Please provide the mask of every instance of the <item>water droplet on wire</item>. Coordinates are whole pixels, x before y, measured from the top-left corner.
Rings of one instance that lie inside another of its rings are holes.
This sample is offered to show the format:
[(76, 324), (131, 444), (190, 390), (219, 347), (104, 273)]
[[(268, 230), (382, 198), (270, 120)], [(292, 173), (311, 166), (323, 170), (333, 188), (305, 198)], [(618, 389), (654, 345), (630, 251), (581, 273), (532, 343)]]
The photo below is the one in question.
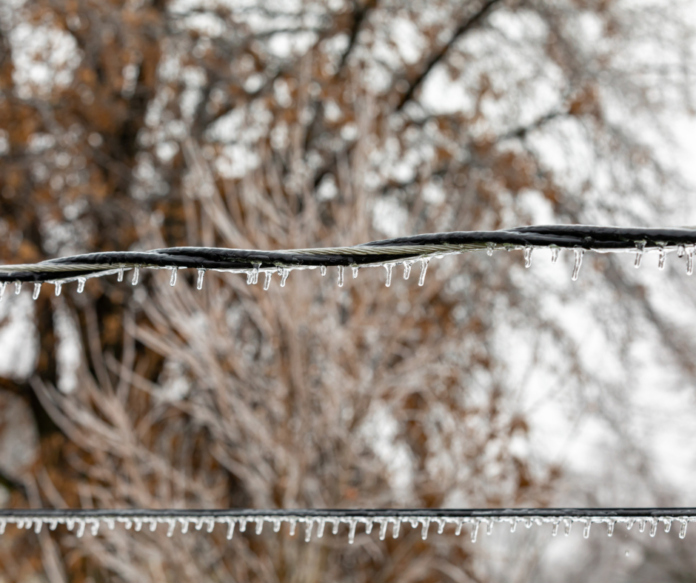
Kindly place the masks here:
[(389, 263), (384, 265), (384, 266), (386, 270), (386, 280), (385, 285), (386, 287), (390, 287), (392, 278), (392, 274), (394, 265), (393, 263)]
[(78, 278), (78, 282), (77, 293), (83, 293), (84, 291), (86, 282), (86, 278)]
[(572, 276), (572, 281), (577, 281), (582, 263), (584, 253), (584, 249), (574, 249), (575, 256), (574, 265)]
[(202, 290), (203, 286), (204, 279), (205, 273), (205, 269), (199, 268), (197, 271), (197, 281), (196, 286), (197, 290)]
[(425, 278), (428, 266), (430, 259), (428, 258), (423, 258), (420, 260), (421, 264), (421, 270), (419, 278), (419, 286), (423, 286), (425, 281)]
[(42, 283), (38, 282), (34, 284), (33, 296), (32, 294), (32, 296), (33, 300), (37, 300), (40, 294)]
[(338, 266), (338, 278), (337, 282), (339, 287), (342, 287), (344, 283), (344, 270), (345, 270), (344, 266)]

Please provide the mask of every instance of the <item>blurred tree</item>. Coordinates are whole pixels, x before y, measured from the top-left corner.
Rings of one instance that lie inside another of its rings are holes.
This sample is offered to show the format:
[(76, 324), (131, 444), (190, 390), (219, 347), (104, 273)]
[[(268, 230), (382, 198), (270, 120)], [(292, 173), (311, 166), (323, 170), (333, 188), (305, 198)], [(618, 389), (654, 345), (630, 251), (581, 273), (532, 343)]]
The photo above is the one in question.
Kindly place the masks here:
[[(373, 1), (259, 2), (35, 0), (0, 6), (0, 255), (5, 262), (26, 262), (68, 253), (190, 244), (267, 249), (352, 244), (381, 237), (432, 231), (496, 229), (537, 221), (646, 224), (683, 193), (683, 185), (659, 148), (667, 136), (663, 112), (691, 111), (690, 30), (677, 2), (667, 6), (610, 1)], [(587, 310), (603, 339), (606, 355), (624, 374), (612, 375), (587, 359), (580, 339), (544, 301), (548, 290), (570, 302), (569, 287), (521, 278), (518, 256), (471, 256), (438, 264), (422, 288), (397, 280), (389, 290), (373, 269), (341, 289), (314, 273), (293, 274), (285, 288), (264, 292), (236, 276), (208, 274), (202, 293), (185, 277), (172, 289), (158, 273), (133, 289), (110, 279), (90, 280), (83, 295), (41, 296), (35, 309), (40, 341), (35, 370), (2, 386), (30, 401), (41, 437), (37, 463), (19, 477), (7, 476), (11, 505), (163, 507), (512, 506), (614, 500), (581, 483), (573, 490), (557, 463), (537, 454), (520, 393), (535, 382), (563, 387), (573, 410), (593, 410), (617, 430), (637, 502), (671, 495), (655, 483), (644, 452), (635, 447), (616, 414), (625, 404), (632, 327), (648, 324), (677, 355), (676, 370), (690, 374), (689, 342), (675, 336), (673, 325), (614, 259), (590, 262)], [(493, 580), (500, 576), (469, 545), (451, 537), (424, 542), (416, 531), (382, 542), (362, 534), (353, 549), (334, 538), (308, 545), (285, 536), (242, 534), (229, 544), (221, 535), (165, 538), (161, 534), (116, 532), (80, 539), (61, 531), (39, 537), (13, 533), (0, 540), (0, 563), (13, 581), (43, 569), (50, 580), (427, 581)], [(518, 558), (520, 574), (535, 573), (536, 557)], [(608, 314), (607, 296), (622, 299)], [(36, 559), (18, 565), (16, 553)]]

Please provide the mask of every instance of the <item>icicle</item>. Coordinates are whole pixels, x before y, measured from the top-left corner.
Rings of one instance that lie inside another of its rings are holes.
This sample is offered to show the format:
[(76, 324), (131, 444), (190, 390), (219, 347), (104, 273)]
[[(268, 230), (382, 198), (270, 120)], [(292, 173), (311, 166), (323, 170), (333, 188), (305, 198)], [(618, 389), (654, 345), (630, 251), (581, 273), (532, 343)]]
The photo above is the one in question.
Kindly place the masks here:
[(640, 267), (643, 254), (646, 243), (645, 241), (635, 242), (636, 250), (636, 255), (634, 263), (634, 268), (638, 268)]
[(403, 276), (405, 280), (408, 280), (409, 278), (412, 266), (413, 261), (406, 261), (403, 263), (404, 267), (404, 276)]
[(189, 520), (184, 518), (185, 519), (180, 519), (181, 525), (181, 533), (185, 535), (188, 531), (189, 527)]
[(560, 248), (556, 247), (555, 247), (551, 249), (551, 260), (552, 264), (555, 264), (559, 258)]
[(70, 518), (67, 518), (66, 523), (67, 529), (72, 532), (73, 529), (75, 524), (75, 520)]
[(272, 271), (266, 271), (265, 274), (264, 286), (263, 287), (264, 291), (267, 291), (270, 287), (271, 282), (273, 273)]
[(493, 252), (495, 248), (495, 244), (491, 243), (488, 243), (487, 246), (487, 254), (489, 257), (493, 255)]
[(117, 281), (120, 282), (122, 282), (124, 277), (124, 269), (122, 266), (118, 271)]
[(471, 543), (475, 543), (477, 539), (480, 522), (481, 521), (477, 519), (474, 523), (474, 525), (471, 532)]
[(43, 525), (43, 521), (40, 519), (36, 519), (34, 522), (34, 529), (35, 533), (39, 534), (41, 530)]
[(0, 301), (4, 295), (7, 284), (7, 282), (3, 282), (1, 283), (0, 284)]
[(672, 519), (670, 518), (666, 518), (668, 519), (664, 519), (665, 521), (664, 533), (669, 533), (671, 529), (672, 523)]
[(532, 256), (533, 248), (528, 246), (524, 248), (525, 269), (531, 267), (532, 260)]
[[(247, 523), (248, 522), (246, 518), (243, 518), (239, 520), (240, 528), (239, 526), (239, 531), (243, 533), (246, 531), (246, 527)], [(200, 529), (200, 527), (197, 527), (197, 529)], [(201, 524), (202, 526), (202, 521)]]
[(679, 244), (677, 253), (679, 258), (683, 257), (685, 253), (685, 247), (684, 245), (680, 245)]
[(208, 533), (212, 533), (214, 530), (215, 524), (215, 520), (211, 518), (207, 520), (207, 531)]
[(197, 290), (202, 290), (203, 286), (204, 279), (205, 273), (205, 269), (199, 268), (197, 271), (197, 281), (196, 286)]
[(492, 519), (490, 519), (487, 525), (486, 532), (487, 536), (488, 536), (492, 535), (494, 522)]
[(368, 519), (365, 524), (365, 533), (369, 535), (372, 531), (374, 525), (374, 521), (370, 519)]
[(296, 519), (290, 519), (290, 533), (289, 531), (290, 536), (294, 536), (295, 534), (296, 529), (297, 521)]
[(685, 519), (681, 519), (681, 526), (679, 534), (679, 539), (684, 539), (686, 535), (687, 531), (688, 521)]
[(333, 535), (337, 535), (339, 530), (340, 522), (338, 519), (333, 519), (332, 522), (332, 533)]
[(285, 284), (289, 275), (289, 269), (285, 268), (280, 268), (281, 277), (280, 287), (285, 287)]
[(37, 300), (40, 294), (42, 283), (38, 282), (34, 284), (34, 289), (33, 294), (32, 296), (33, 300)]
[(611, 518), (607, 525), (608, 531), (607, 533), (609, 538), (613, 536), (616, 520), (612, 519)]
[(305, 538), (305, 542), (310, 542), (311, 540), (312, 532), (314, 524), (314, 520), (313, 519), (309, 519), (306, 524)]
[(532, 520), (531, 518), (527, 518), (525, 521), (525, 527), (528, 529), (530, 529), (533, 524)]
[(62, 282), (55, 282), (54, 285), (55, 296), (59, 296), (61, 295), (62, 287)]
[(350, 545), (354, 544), (355, 537), (357, 525), (357, 519), (353, 518), (349, 519), (349, 536), (348, 541)]
[(379, 537), (380, 540), (385, 540), (388, 524), (388, 520), (383, 518), (380, 522), (380, 526)]
[(635, 523), (635, 519), (630, 519), (627, 523), (627, 530), (631, 530)]
[(167, 519), (167, 522), (169, 526), (167, 531), (167, 535), (166, 536), (170, 538), (173, 536), (176, 524), (176, 521), (173, 519)]
[(687, 275), (692, 275), (693, 273), (693, 261), (694, 247), (689, 247), (687, 250)]
[(512, 520), (510, 532), (513, 533), (516, 531), (517, 526), (518, 522), (518, 518), (515, 518)]
[(590, 535), (590, 531), (592, 522), (590, 519), (586, 519), (585, 526), (583, 530), (583, 538), (588, 539)]
[(135, 530), (136, 532), (140, 532), (142, 528), (142, 520), (137, 518), (135, 519), (134, 520), (135, 526)]
[(82, 538), (84, 534), (86, 525), (85, 521), (81, 519), (76, 519), (77, 524), (78, 528), (76, 535), (78, 538)]
[(426, 518), (422, 519), (422, 540), (427, 540), (428, 532), (430, 523), (430, 519), (429, 518)]
[(394, 520), (393, 529), (393, 533), (392, 535), (394, 539), (397, 539), (399, 536), (401, 523), (401, 519), (399, 518), (395, 518)]
[(49, 528), (51, 531), (55, 531), (57, 527), (58, 523), (56, 520), (51, 520), (49, 523)]
[(558, 520), (553, 523), (552, 532), (552, 536), (555, 537), (557, 536), (559, 527), (560, 525), (560, 521)]
[(139, 274), (139, 269), (138, 267), (134, 267), (133, 270), (132, 285), (134, 286), (138, 284)]
[(175, 286), (177, 279), (178, 267), (172, 267), (171, 270), (170, 285), (171, 287)]
[(257, 518), (256, 521), (256, 526), (255, 531), (256, 535), (261, 535), (263, 530), (264, 522), (263, 518)]
[(155, 532), (158, 524), (156, 519), (152, 518), (148, 520), (150, 520), (150, 530), (151, 532)]
[(93, 520), (92, 523), (91, 530), (91, 534), (94, 538), (98, 535), (100, 525), (99, 520)]
[(22, 286), (22, 282), (18, 281), (17, 281), (15, 283), (15, 295), (19, 295), (21, 292)]
[(255, 264), (251, 272), (247, 272), (247, 285), (257, 285), (258, 281), (259, 272), (261, 264)]
[(639, 519), (639, 532), (642, 533), (645, 531), (646, 521), (643, 519)]
[(650, 537), (655, 537), (655, 536), (657, 532), (658, 522), (653, 518), (651, 518), (650, 521), (651, 522)]
[(569, 519), (564, 519), (565, 529), (565, 536), (569, 536), (571, 532), (572, 525), (572, 521)]
[(444, 530), (446, 524), (444, 520), (440, 519), (434, 519), (437, 524), (438, 524), (438, 528), (437, 533), (439, 534), (441, 534), (445, 531)]
[(326, 519), (322, 518), (318, 518), (317, 538), (321, 539), (323, 537), (326, 521)]
[(344, 283), (344, 266), (338, 266), (338, 277), (337, 284), (338, 282), (338, 287), (342, 287)]
[(575, 249), (575, 259), (573, 271), (572, 276), (572, 281), (576, 281), (578, 279), (584, 253), (584, 249)]
[(273, 521), (273, 531), (274, 533), (278, 533), (280, 531), (281, 527), (281, 520), (278, 518), (274, 518)]
[(659, 253), (658, 265), (658, 269), (663, 270), (665, 266), (666, 254), (666, 253), (664, 248), (660, 248)]
[(352, 271), (352, 275), (353, 279), (356, 279), (358, 275), (358, 270), (359, 270), (358, 266), (351, 266)]
[(327, 272), (327, 269), (325, 265), (321, 265), (320, 268), (320, 270), (321, 276), (325, 276)]
[(421, 264), (421, 270), (419, 280), (419, 286), (423, 286), (425, 281), (425, 278), (430, 258), (423, 258), (420, 260)]
[(228, 522), (228, 527), (227, 534), (226, 536), (227, 540), (231, 540), (233, 537), (236, 524), (236, 520), (228, 519), (227, 524)]
[(385, 285), (386, 287), (390, 287), (392, 278), (392, 273), (394, 265), (393, 263), (388, 263), (390, 264), (385, 264), (384, 266), (386, 270), (386, 280)]
[(460, 518), (459, 518), (457, 522), (456, 528), (455, 531), (455, 536), (460, 536), (464, 524), (464, 520)]
[(5, 533), (6, 525), (6, 520), (2, 519), (0, 519), (0, 535), (4, 534)]
[(83, 293), (84, 291), (85, 286), (86, 282), (86, 278), (78, 278), (78, 282), (77, 293)]

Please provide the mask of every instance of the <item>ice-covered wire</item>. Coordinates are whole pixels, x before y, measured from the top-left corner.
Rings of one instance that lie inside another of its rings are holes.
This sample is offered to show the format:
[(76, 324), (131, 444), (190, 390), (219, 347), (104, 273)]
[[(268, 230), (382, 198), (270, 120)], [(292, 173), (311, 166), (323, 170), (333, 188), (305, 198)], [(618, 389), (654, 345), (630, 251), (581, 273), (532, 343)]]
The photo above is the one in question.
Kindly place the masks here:
[(532, 251), (536, 248), (551, 248), (554, 262), (562, 248), (573, 250), (576, 256), (572, 279), (577, 279), (584, 252), (634, 252), (637, 267), (645, 251), (659, 251), (659, 266), (664, 267), (666, 253), (677, 251), (680, 257), (687, 255), (687, 273), (693, 273), (693, 255), (696, 244), (696, 230), (689, 228), (628, 228), (576, 225), (525, 226), (509, 230), (436, 233), (377, 241), (348, 247), (301, 249), (271, 251), (197, 247), (166, 248), (145, 252), (134, 251), (93, 253), (53, 259), (34, 264), (0, 266), (0, 293), (7, 283), (14, 282), (19, 292), (22, 282), (34, 282), (36, 294), (42, 281), (54, 283), (58, 294), (62, 283), (78, 280), (81, 291), (87, 278), (117, 273), (121, 281), (124, 270), (133, 270), (133, 283), (137, 283), (139, 269), (172, 269), (172, 285), (176, 280), (176, 271), (181, 268), (198, 268), (198, 288), (206, 270), (247, 273), (249, 283), (256, 283), (260, 272), (266, 274), (266, 289), (273, 273), (279, 272), (283, 284), (290, 270), (321, 268), (323, 273), (328, 266), (339, 267), (339, 285), (342, 285), (344, 267), (352, 267), (354, 271), (361, 267), (384, 265), (390, 277), (393, 265), (402, 263), (407, 277), (412, 263), (420, 260), (423, 277), (430, 257), (486, 249), (489, 254), (498, 249), (524, 249), (526, 266), (530, 266)]
[(9, 524), (39, 532), (45, 524), (52, 530), (63, 524), (80, 538), (88, 527), (94, 536), (102, 525), (112, 530), (120, 523), (128, 530), (140, 531), (144, 526), (154, 532), (159, 525), (165, 525), (168, 536), (173, 536), (177, 530), (184, 534), (192, 528), (200, 530), (204, 527), (211, 534), (219, 524), (226, 528), (227, 538), (232, 539), (236, 527), (244, 533), (248, 525), (252, 525), (256, 534), (261, 534), (267, 523), (277, 534), (286, 523), (290, 535), (294, 535), (298, 526), (303, 528), (305, 541), (311, 540), (313, 533), (320, 539), (324, 534), (329, 525), (333, 534), (338, 534), (342, 524), (347, 527), (349, 544), (353, 543), (359, 529), (369, 535), (374, 529), (378, 529), (380, 539), (384, 540), (390, 530), (393, 537), (397, 538), (403, 526), (420, 529), (422, 538), (426, 539), (429, 533), (460, 535), (465, 527), (474, 543), (482, 527), (489, 535), (496, 525), (508, 525), (513, 533), (519, 525), (527, 527), (550, 525), (552, 535), (556, 536), (561, 528), (567, 536), (573, 525), (578, 524), (583, 528), (583, 536), (588, 539), (592, 525), (604, 525), (609, 536), (613, 535), (616, 525), (625, 525), (628, 530), (636, 526), (640, 533), (647, 530), (652, 538), (660, 525), (669, 533), (674, 522), (678, 526), (680, 539), (686, 536), (688, 522), (696, 522), (696, 508), (557, 508), (553, 509), (497, 509), (475, 510), (449, 509), (354, 509), (228, 510), (141, 510), (137, 509), (101, 510), (0, 510), (0, 535)]

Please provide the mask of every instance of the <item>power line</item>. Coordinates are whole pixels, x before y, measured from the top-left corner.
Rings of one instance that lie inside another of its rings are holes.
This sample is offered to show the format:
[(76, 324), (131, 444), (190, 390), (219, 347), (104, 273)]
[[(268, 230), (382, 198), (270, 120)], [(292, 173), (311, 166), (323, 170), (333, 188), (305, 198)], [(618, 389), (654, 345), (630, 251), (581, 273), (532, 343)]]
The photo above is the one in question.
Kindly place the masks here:
[[(274, 273), (280, 273), (282, 286), (291, 270), (321, 268), (324, 274), (327, 267), (338, 267), (341, 286), (345, 267), (356, 269), (369, 266), (385, 266), (389, 283), (393, 265), (404, 264), (406, 278), (415, 261), (421, 262), (421, 284), (430, 258), (450, 254), (481, 250), (487, 251), (524, 249), (527, 266), (531, 263), (531, 252), (537, 248), (551, 248), (554, 262), (562, 248), (572, 250), (576, 256), (572, 279), (577, 278), (585, 251), (607, 252), (632, 252), (636, 254), (635, 265), (639, 266), (643, 252), (656, 251), (660, 254), (659, 265), (663, 268), (667, 253), (677, 252), (679, 256), (686, 256), (688, 274), (692, 273), (696, 230), (688, 228), (627, 228), (578, 225), (528, 226), (495, 231), (467, 231), (427, 234), (371, 242), (353, 246), (268, 251), (201, 247), (176, 247), (149, 251), (103, 252), (62, 257), (33, 264), (0, 266), (0, 294), (7, 283), (15, 282), (17, 294), (23, 282), (32, 282), (39, 286), (43, 282), (55, 283), (58, 294), (63, 283), (78, 281), (78, 292), (82, 289), (87, 278), (115, 274), (122, 280), (125, 271), (133, 271), (133, 284), (137, 283), (140, 269), (172, 269), (172, 286), (179, 268), (193, 268), (198, 270), (198, 288), (202, 286), (203, 276), (206, 270), (246, 273), (249, 283), (257, 283), (259, 274), (265, 272), (267, 288)], [(35, 296), (40, 288), (35, 286)]]
[(656, 535), (659, 525), (668, 533), (674, 522), (679, 526), (679, 538), (685, 538), (689, 522), (696, 522), (696, 508), (601, 508), (587, 509), (572, 508), (510, 509), (300, 509), (276, 510), (150, 510), (132, 509), (68, 510), (6, 509), (0, 510), (0, 534), (10, 524), (38, 532), (45, 526), (53, 530), (62, 524), (81, 537), (88, 527), (95, 536), (102, 525), (112, 530), (120, 523), (128, 530), (140, 531), (144, 527), (154, 532), (159, 525), (165, 525), (169, 537), (178, 532), (184, 534), (193, 528), (212, 533), (219, 524), (227, 528), (227, 539), (232, 538), (236, 528), (242, 533), (251, 525), (256, 534), (261, 534), (267, 522), (277, 534), (286, 524), (290, 535), (295, 535), (298, 526), (304, 529), (304, 537), (307, 542), (314, 536), (321, 539), (328, 525), (334, 535), (339, 534), (342, 525), (347, 527), (349, 543), (353, 543), (359, 528), (368, 535), (374, 530), (378, 530), (380, 539), (384, 539), (390, 529), (392, 537), (397, 538), (404, 527), (420, 529), (422, 538), (426, 539), (429, 533), (460, 535), (465, 528), (469, 531), (472, 541), (476, 540), (481, 526), (489, 535), (496, 525), (508, 525), (513, 533), (520, 524), (526, 527), (550, 525), (553, 537), (557, 535), (560, 528), (567, 536), (575, 524), (582, 526), (585, 538), (589, 537), (592, 525), (604, 525), (608, 535), (612, 536), (617, 525), (625, 525), (630, 531), (635, 525), (640, 532), (648, 531), (651, 537)]

